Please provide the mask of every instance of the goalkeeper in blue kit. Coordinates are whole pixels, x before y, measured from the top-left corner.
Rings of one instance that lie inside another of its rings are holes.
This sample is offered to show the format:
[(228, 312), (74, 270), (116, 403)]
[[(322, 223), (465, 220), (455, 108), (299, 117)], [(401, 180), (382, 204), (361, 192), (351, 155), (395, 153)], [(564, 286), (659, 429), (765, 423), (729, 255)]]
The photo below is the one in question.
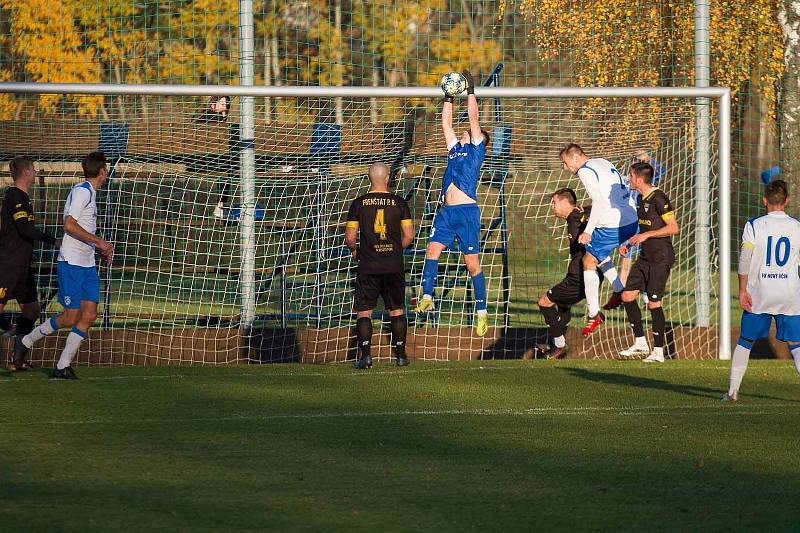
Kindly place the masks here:
[(484, 160), (489, 137), (486, 131), (481, 129), (478, 116), (478, 105), (474, 90), (474, 81), (469, 71), (462, 73), (467, 81), (469, 129), (458, 138), (453, 128), (453, 97), (445, 95), (442, 113), (442, 127), (448, 150), (448, 164), (444, 175), (440, 199), (443, 206), (436, 215), (429, 238), (422, 275), (422, 296), (415, 310), (418, 314), (434, 310), (433, 295), (438, 269), (438, 260), (442, 252), (457, 240), (463, 255), (465, 265), (472, 279), (477, 313), (477, 319), (474, 325), (476, 334), (481, 337), (486, 335), (488, 328), (486, 281), (479, 262), (480, 226), (480, 211), (477, 201), (477, 188), (481, 166)]

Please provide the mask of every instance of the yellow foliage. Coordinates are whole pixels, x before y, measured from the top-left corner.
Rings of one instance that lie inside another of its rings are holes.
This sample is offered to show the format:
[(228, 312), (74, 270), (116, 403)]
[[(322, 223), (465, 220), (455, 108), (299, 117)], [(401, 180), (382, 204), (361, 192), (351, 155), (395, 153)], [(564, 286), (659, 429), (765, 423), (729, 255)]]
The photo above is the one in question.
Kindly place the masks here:
[[(95, 57), (95, 49), (82, 45), (82, 36), (75, 26), (75, 5), (70, 2), (54, 2), (47, 0), (0, 0), (0, 6), (12, 12), (11, 41), (14, 51), (25, 58), (25, 70), (28, 78), (35, 82), (52, 83), (88, 83), (101, 81), (99, 65)], [(78, 112), (82, 115), (96, 116), (103, 100), (102, 96), (85, 95), (65, 97), (77, 105)], [(55, 112), (58, 104), (64, 97), (60, 95), (40, 95), (39, 100), (39, 108), (48, 114)]]
[[(519, 9), (525, 18), (536, 22), (529, 36), (546, 61), (565, 61), (573, 66), (573, 78), (578, 86), (631, 86), (694, 85), (694, 2), (689, 0), (666, 2), (650, 0), (523, 0)], [(710, 42), (712, 73), (712, 85), (730, 86), (735, 97), (746, 83), (765, 97), (770, 110), (774, 115), (776, 103), (776, 85), (783, 72), (783, 37), (777, 21), (777, 3), (773, 0), (729, 0), (722, 2), (711, 2)], [(617, 109), (624, 113), (647, 113), (657, 117), (661, 104), (654, 100), (626, 101), (627, 109)], [(606, 101), (595, 100), (587, 103), (585, 113), (593, 115), (603, 114), (605, 105), (620, 105)], [(500, 13), (505, 11), (507, 0), (502, 0)], [(626, 125), (617, 123), (614, 128), (618, 131)], [(650, 134), (655, 139), (659, 133), (654, 129)]]

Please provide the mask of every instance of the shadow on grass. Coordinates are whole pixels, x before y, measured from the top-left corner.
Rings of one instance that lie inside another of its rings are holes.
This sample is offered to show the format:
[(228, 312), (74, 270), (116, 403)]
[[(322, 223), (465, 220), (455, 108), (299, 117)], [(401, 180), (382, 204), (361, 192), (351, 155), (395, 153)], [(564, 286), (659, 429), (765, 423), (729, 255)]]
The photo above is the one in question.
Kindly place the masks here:
[[(634, 376), (610, 372), (600, 372), (582, 368), (563, 368), (572, 376), (598, 383), (613, 385), (619, 385), (672, 392), (691, 396), (721, 399), (727, 389), (710, 388), (687, 384), (675, 383), (648, 377)], [(748, 397), (795, 403), (800, 403), (800, 400), (755, 394), (747, 394)]]

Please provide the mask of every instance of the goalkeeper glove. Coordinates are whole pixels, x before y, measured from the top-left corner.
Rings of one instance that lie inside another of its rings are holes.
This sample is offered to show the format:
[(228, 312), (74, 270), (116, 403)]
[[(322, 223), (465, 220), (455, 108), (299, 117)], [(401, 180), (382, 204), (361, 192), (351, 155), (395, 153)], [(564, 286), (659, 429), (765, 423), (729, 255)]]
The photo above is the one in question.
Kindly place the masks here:
[(462, 73), (467, 82), (467, 86), (466, 90), (468, 95), (471, 94), (475, 94), (475, 86), (473, 77), (469, 70), (465, 69)]

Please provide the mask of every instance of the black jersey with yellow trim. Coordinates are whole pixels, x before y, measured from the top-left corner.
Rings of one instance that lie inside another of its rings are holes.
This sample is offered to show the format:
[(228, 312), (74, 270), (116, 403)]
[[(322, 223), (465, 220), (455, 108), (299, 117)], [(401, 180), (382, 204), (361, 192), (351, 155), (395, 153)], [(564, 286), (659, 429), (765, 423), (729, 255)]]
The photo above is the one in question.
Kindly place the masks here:
[(35, 241), (39, 240), (54, 245), (54, 238), (39, 231), (34, 225), (34, 212), (29, 196), (26, 192), (12, 185), (5, 192), (0, 208), (0, 264), (7, 266), (29, 266), (32, 259)]
[[(667, 225), (667, 221), (675, 217), (674, 205), (663, 191), (658, 188), (654, 188), (646, 195), (639, 195), (637, 202), (637, 210), (639, 221), (639, 229), (640, 233), (659, 230)], [(676, 259), (671, 237), (665, 237), (649, 238), (641, 244), (641, 251), (640, 258), (649, 262), (666, 265), (671, 265)]]
[(579, 236), (584, 232), (590, 216), (591, 206), (576, 206), (568, 216), (566, 220), (569, 239), (570, 260), (567, 273), (569, 275), (578, 275), (582, 274), (583, 269), (582, 265), (583, 257), (586, 253), (584, 245), (580, 244), (578, 240)]
[(402, 227), (413, 225), (409, 207), (403, 198), (389, 192), (370, 192), (353, 201), (348, 211), (346, 227), (359, 229), (358, 268), (360, 273), (371, 274), (403, 273)]

